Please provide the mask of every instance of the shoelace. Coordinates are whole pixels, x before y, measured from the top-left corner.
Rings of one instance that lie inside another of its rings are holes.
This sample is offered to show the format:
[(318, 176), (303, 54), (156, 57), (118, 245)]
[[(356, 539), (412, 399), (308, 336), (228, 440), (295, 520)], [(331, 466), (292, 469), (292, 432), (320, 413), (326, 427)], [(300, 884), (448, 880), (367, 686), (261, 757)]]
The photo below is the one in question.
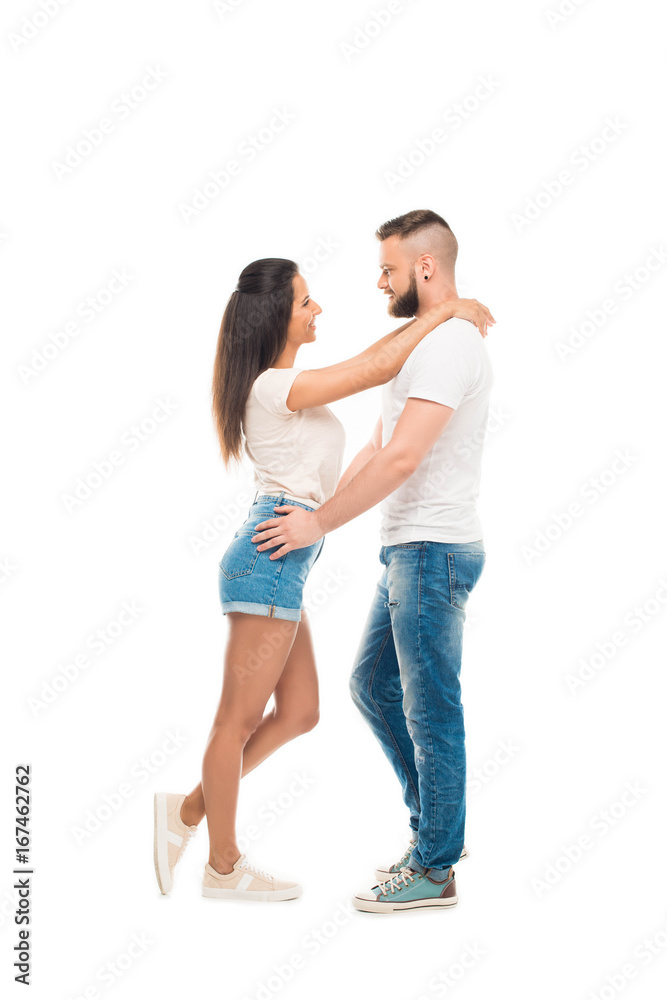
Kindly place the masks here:
[(255, 874), (272, 881), (274, 876), (252, 864), (243, 856), (241, 860), (237, 863), (236, 868), (241, 868), (251, 874)]
[(397, 863), (396, 862), (399, 871), (407, 866), (403, 863), (408, 861), (410, 857), (415, 846), (415, 842), (411, 842), (409, 846)]
[(379, 883), (380, 895), (388, 896), (388, 888), (393, 895), (394, 892), (408, 886), (409, 882), (413, 882), (416, 873), (408, 867), (403, 867), (399, 873), (387, 881)]

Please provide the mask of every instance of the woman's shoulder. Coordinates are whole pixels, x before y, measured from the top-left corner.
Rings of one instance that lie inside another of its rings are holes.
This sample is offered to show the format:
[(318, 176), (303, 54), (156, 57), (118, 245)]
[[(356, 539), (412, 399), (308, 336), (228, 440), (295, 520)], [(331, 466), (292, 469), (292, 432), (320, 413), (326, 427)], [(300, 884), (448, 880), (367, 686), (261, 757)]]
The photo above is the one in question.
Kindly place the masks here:
[(252, 385), (249, 396), (256, 399), (266, 409), (275, 414), (283, 416), (293, 413), (286, 405), (286, 400), (295, 378), (304, 370), (293, 367), (289, 368), (268, 368), (255, 379)]

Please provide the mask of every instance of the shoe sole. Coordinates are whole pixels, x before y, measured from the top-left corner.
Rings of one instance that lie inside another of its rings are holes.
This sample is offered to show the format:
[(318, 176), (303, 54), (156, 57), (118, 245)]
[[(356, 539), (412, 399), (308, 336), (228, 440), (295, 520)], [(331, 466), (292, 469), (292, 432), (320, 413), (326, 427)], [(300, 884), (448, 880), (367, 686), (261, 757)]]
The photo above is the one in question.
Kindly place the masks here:
[[(397, 871), (392, 872), (387, 870), (375, 869), (375, 876), (378, 881), (386, 881), (400, 873)], [(467, 849), (464, 847), (459, 860), (463, 860), (469, 856)]]
[(458, 903), (458, 895), (444, 899), (439, 898), (418, 900), (401, 903), (393, 903), (364, 900), (354, 896), (352, 900), (354, 907), (358, 910), (366, 912), (385, 913), (391, 913), (396, 911), (417, 908), (444, 908), (453, 906)]
[(244, 890), (224, 889), (202, 886), (202, 896), (210, 898), (243, 900), (266, 901), (280, 901), (292, 899), (300, 897), (302, 893), (302, 887), (300, 886), (279, 890), (264, 891), (254, 890)]
[(167, 804), (166, 793), (155, 793), (154, 798), (154, 864), (157, 881), (162, 894), (168, 894), (172, 889), (173, 883), (169, 869), (168, 859), (167, 820)]

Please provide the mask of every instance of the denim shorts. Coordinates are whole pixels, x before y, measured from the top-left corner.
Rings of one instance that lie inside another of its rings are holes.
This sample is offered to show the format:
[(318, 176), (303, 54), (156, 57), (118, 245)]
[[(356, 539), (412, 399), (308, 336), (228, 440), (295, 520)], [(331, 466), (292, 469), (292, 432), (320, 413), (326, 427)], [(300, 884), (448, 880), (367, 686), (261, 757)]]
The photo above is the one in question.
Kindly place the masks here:
[(256, 533), (256, 525), (266, 520), (289, 515), (276, 513), (273, 507), (287, 504), (309, 510), (314, 508), (280, 496), (258, 495), (249, 510), (248, 518), (238, 529), (219, 563), (219, 594), (223, 614), (234, 611), (300, 622), (304, 587), (308, 574), (321, 552), (324, 542), (324, 537), (311, 546), (291, 551), (278, 559), (269, 559), (275, 548), (258, 551), (258, 544), (250, 540)]

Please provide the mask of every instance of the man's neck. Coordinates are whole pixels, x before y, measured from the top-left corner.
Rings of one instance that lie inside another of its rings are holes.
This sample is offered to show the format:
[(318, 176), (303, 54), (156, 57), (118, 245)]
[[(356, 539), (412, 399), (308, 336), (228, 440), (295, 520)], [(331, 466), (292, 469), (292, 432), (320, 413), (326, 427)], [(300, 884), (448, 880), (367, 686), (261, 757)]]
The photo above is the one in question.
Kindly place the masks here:
[(427, 311), (437, 303), (440, 302), (458, 298), (458, 294), (454, 283), (436, 283), (424, 282), (420, 287), (420, 302), (418, 310), (415, 314), (416, 318), (423, 316)]

